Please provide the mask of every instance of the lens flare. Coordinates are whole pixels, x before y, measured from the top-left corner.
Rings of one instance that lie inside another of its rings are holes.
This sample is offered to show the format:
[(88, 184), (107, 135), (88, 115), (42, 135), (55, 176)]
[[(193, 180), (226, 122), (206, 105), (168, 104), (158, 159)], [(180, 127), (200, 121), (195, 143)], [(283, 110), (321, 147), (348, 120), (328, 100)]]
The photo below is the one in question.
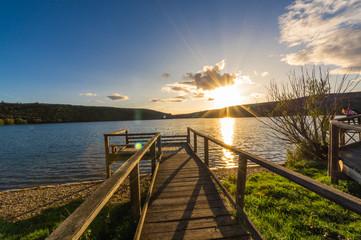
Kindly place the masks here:
[(136, 143), (135, 146), (136, 149), (141, 149), (143, 147), (142, 143)]

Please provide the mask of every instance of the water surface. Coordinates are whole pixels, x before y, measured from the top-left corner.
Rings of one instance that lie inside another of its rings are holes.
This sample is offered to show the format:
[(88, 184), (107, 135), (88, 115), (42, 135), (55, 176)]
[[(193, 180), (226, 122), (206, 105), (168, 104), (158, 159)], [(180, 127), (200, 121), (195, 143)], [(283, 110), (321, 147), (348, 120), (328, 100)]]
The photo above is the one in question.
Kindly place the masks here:
[[(34, 125), (0, 126), (0, 191), (10, 189), (34, 186), (56, 184), (105, 178), (105, 165), (104, 142), (103, 134), (129, 128), (129, 133), (160, 132), (165, 135), (171, 135), (186, 134), (188, 126), (246, 151), (275, 162), (283, 162), (285, 158), (285, 146), (279, 141), (274, 139), (267, 134), (269, 130), (254, 118), (225, 118), (221, 119), (178, 119), (133, 121), (74, 123), (42, 124)], [(238, 158), (232, 153), (210, 143), (210, 167), (234, 167)], [(149, 164), (144, 163), (141, 169), (143, 173), (150, 172)], [(199, 139), (199, 154), (203, 155), (202, 147), (203, 141)]]

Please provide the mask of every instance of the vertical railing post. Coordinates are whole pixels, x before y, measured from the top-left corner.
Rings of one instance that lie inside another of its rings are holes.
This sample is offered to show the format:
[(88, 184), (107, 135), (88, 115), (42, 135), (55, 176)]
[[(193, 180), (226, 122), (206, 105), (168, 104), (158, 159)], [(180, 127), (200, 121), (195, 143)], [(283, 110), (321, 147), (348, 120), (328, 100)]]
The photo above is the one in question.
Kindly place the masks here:
[(247, 158), (241, 155), (240, 154), (239, 159), (238, 165), (237, 180), (236, 199), (236, 205), (242, 209), (244, 208), (244, 201), (246, 184), (247, 166)]
[(106, 173), (108, 179), (111, 175), (110, 163), (109, 148), (109, 136), (105, 135), (104, 136), (105, 151), (106, 163)]
[(197, 153), (197, 135), (194, 131), (194, 147), (193, 145), (194, 148), (194, 152)]
[(158, 151), (159, 157), (162, 152), (161, 139), (161, 135), (160, 135), (157, 140), (158, 147)]
[(138, 221), (140, 216), (141, 210), (141, 201), (140, 188), (139, 169), (139, 163), (138, 163), (131, 172), (130, 175), (130, 188), (131, 212), (131, 216), (133, 221), (136, 222)]
[(156, 166), (156, 143), (154, 142), (151, 147), (150, 149), (151, 153), (151, 160), (152, 170), (152, 174), (154, 173)]
[(330, 140), (329, 147), (331, 148), (329, 152), (330, 152), (328, 164), (329, 164), (329, 168), (331, 180), (331, 183), (336, 184), (338, 184), (338, 170), (339, 150), (339, 129), (336, 125), (332, 124), (331, 120), (329, 130), (330, 128)]
[(190, 129), (188, 126), (187, 131), (187, 143), (190, 144)]
[(129, 144), (129, 140), (128, 131), (127, 129), (125, 132), (126, 135), (125, 136), (126, 144)]
[(339, 142), (340, 146), (344, 146), (346, 142), (346, 130), (344, 129), (339, 129), (340, 133), (340, 137)]
[(204, 137), (204, 158), (206, 166), (209, 167), (209, 155), (208, 138)]

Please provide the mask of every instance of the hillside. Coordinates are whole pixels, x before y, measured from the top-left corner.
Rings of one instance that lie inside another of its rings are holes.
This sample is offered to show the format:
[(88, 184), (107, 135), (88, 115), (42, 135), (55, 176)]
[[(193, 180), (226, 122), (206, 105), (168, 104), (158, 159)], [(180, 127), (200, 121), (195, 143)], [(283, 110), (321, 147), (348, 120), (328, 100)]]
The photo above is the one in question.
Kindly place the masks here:
[[(277, 102), (267, 102), (228, 107), (220, 109), (208, 110), (193, 113), (173, 115), (165, 113), (147, 109), (116, 108), (110, 107), (78, 106), (72, 105), (52, 104), (30, 103), (25, 104), (17, 103), (8, 103), (0, 102), (0, 125), (9, 124), (44, 123), (75, 122), (110, 121), (133, 120), (143, 120), (171, 118), (211, 118), (234, 117), (243, 117), (266, 116), (270, 115)], [(337, 113), (341, 115), (341, 109), (349, 107), (361, 111), (361, 92), (355, 92), (338, 95), (333, 94), (328, 97), (331, 102), (336, 96), (342, 100)], [(297, 99), (297, 102), (302, 103), (304, 99)]]
[(70, 122), (81, 122), (104, 121), (136, 120), (162, 119), (172, 116), (169, 114), (147, 109), (138, 109), (122, 108), (104, 107), (82, 106), (55, 104), (50, 104), (32, 103), (28, 104), (14, 103), (6, 103), (2, 102), (0, 105), (0, 126), (2, 121), (6, 124), (47, 123)]
[[(244, 117), (265, 116), (269, 116), (272, 112), (273, 108), (276, 106), (277, 102), (263, 102), (265, 103), (245, 104), (246, 105), (233, 106), (220, 109), (209, 110), (184, 114), (173, 115), (174, 118), (212, 118), (235, 117)], [(329, 97), (329, 101), (333, 101), (336, 96), (341, 100), (341, 104), (339, 105), (338, 114), (341, 114), (341, 110), (348, 107), (359, 110), (361, 113), (361, 92), (350, 92), (352, 93), (336, 94), (331, 94)], [(297, 99), (297, 102), (302, 103), (305, 99)]]

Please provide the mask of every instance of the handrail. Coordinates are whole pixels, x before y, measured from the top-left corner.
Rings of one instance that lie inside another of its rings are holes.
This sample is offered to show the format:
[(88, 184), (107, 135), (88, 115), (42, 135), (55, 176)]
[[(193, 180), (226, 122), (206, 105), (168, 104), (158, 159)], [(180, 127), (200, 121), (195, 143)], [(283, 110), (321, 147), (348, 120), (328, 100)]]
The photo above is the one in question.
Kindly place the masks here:
[(124, 129), (122, 130), (110, 133), (104, 134), (105, 136), (116, 135), (120, 134), (124, 132), (126, 132), (127, 134), (128, 130), (129, 129)]
[(357, 115), (348, 116), (340, 118), (335, 119), (335, 120), (340, 121), (353, 120), (351, 119), (357, 118), (361, 118), (361, 114), (357, 114)]
[[(234, 152), (236, 154), (240, 155), (240, 158), (243, 158), (243, 161), (239, 161), (240, 165), (242, 162), (241, 170), (239, 165), (239, 171), (244, 171), (239, 175), (244, 175), (246, 171), (247, 159), (264, 167), (270, 170), (275, 173), (280, 175), (310, 190), (313, 192), (334, 202), (341, 206), (361, 215), (361, 199), (348, 194), (312, 179), (296, 172), (274, 163), (268, 160), (264, 159), (242, 150), (227, 144), (219, 140), (201, 133), (188, 127), (188, 133), (189, 135), (191, 130), (194, 134), (194, 136), (198, 135), (214, 143)], [(242, 206), (244, 203), (244, 189), (243, 192), (239, 192), (236, 197), (236, 201)], [(246, 187), (240, 185), (246, 182), (241, 183), (237, 180), (237, 189), (241, 190)], [(190, 136), (187, 138), (190, 139)]]
[[(161, 134), (157, 133), (139, 150), (133, 155), (109, 178), (89, 197), (57, 228), (52, 233), (47, 239), (57, 239), (61, 240), (66, 239), (78, 239), (90, 224), (114, 193), (124, 181), (130, 173), (138, 188), (133, 191), (131, 185), (131, 192), (132, 204), (135, 204), (135, 211), (132, 205), (132, 212), (138, 212), (138, 219), (140, 215), (140, 201), (139, 178), (139, 161), (151, 147), (155, 149), (155, 143)], [(132, 198), (137, 195), (135, 199)]]
[(343, 129), (350, 130), (361, 131), (361, 126), (359, 125), (355, 125), (347, 124), (342, 122), (337, 119), (338, 120), (331, 120), (330, 122), (334, 125), (338, 127)]

